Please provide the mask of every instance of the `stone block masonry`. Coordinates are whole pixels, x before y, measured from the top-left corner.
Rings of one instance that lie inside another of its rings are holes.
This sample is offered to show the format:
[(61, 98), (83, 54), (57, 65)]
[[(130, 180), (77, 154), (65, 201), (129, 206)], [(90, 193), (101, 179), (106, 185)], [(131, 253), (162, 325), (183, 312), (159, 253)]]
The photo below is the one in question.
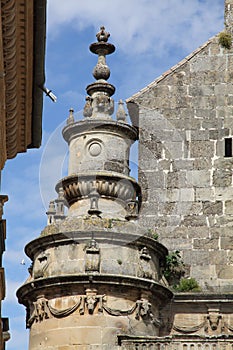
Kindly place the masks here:
[[(142, 209), (140, 219), (143, 226), (147, 226), (159, 233), (159, 239), (171, 250), (180, 249), (189, 274), (197, 279), (203, 290), (211, 290), (216, 286), (221, 286), (222, 290), (233, 291), (232, 257), (233, 251), (232, 243), (226, 229), (233, 229), (233, 189), (232, 180), (233, 162), (232, 154), (226, 158), (225, 139), (233, 139), (233, 85), (232, 81), (233, 71), (233, 49), (228, 50), (220, 46), (217, 36), (210, 40), (196, 51), (140, 92), (132, 97), (128, 102), (129, 111), (132, 104), (137, 104), (139, 108), (138, 120), (139, 126), (139, 182), (142, 187)], [(131, 119), (137, 119), (134, 114)]]

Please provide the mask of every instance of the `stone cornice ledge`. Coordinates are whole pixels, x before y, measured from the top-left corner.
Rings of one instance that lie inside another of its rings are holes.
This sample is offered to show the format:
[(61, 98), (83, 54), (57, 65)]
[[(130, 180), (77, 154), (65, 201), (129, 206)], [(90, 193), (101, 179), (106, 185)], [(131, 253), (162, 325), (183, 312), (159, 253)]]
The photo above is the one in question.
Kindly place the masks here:
[(68, 142), (77, 137), (77, 135), (81, 135), (84, 133), (99, 132), (103, 133), (106, 129), (107, 132), (111, 132), (115, 134), (123, 135), (123, 137), (127, 136), (130, 140), (134, 141), (138, 139), (138, 132), (136, 128), (126, 123), (120, 122), (113, 120), (107, 120), (105, 119), (101, 120), (97, 119), (97, 120), (89, 118), (90, 119), (86, 118), (86, 119), (79, 121), (73, 123), (68, 125), (64, 128), (62, 133), (65, 140)]
[(187, 304), (188, 303), (197, 303), (195, 302), (202, 303), (208, 303), (212, 302), (215, 303), (233, 303), (233, 293), (209, 293), (205, 292), (201, 293), (193, 293), (189, 292), (191, 293), (175, 293), (174, 296), (173, 303), (178, 304), (183, 303)]
[(118, 345), (140, 343), (146, 344), (147, 343), (172, 343), (175, 341), (179, 341), (179, 342), (183, 341), (187, 343), (194, 342), (202, 342), (203, 340), (208, 343), (217, 342), (215, 341), (224, 342), (232, 342), (233, 338), (233, 335), (220, 335), (212, 336), (204, 335), (206, 336), (192, 335), (193, 336), (187, 335), (176, 335), (160, 337), (149, 336), (143, 337), (145, 336), (135, 336), (131, 335), (119, 334), (118, 337)]
[(133, 234), (125, 232), (117, 232), (110, 229), (106, 231), (102, 230), (95, 230), (93, 229), (85, 232), (76, 230), (72, 232), (58, 233), (40, 237), (32, 241), (26, 245), (25, 249), (26, 255), (33, 260), (34, 256), (39, 252), (50, 247), (60, 245), (71, 244), (75, 243), (77, 244), (86, 243), (88, 239), (91, 240), (93, 236), (99, 244), (104, 243), (119, 245), (126, 245), (147, 246), (158, 255), (160, 259), (164, 260), (167, 253), (167, 249), (163, 245), (152, 238), (147, 236), (143, 236), (143, 233), (139, 234), (135, 233)]
[(162, 304), (173, 298), (173, 293), (168, 289), (157, 282), (153, 280), (121, 275), (103, 274), (78, 274), (76, 275), (67, 275), (55, 277), (44, 278), (40, 278), (24, 284), (24, 285), (17, 290), (17, 295), (19, 302), (27, 306), (28, 300), (36, 300), (39, 295), (44, 295), (47, 299), (52, 298), (57, 295), (61, 295), (65, 296), (74, 295), (82, 286), (95, 288), (102, 285), (113, 286), (119, 286), (122, 288), (135, 288), (150, 291), (158, 297), (160, 298)]

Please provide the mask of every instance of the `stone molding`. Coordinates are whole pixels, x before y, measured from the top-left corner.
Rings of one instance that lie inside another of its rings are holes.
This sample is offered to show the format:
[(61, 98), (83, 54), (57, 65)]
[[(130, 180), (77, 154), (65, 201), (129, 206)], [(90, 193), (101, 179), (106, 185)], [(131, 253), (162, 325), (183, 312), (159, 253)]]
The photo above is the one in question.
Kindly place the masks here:
[(103, 197), (112, 199), (116, 198), (125, 202), (133, 200), (140, 196), (140, 188), (136, 181), (131, 177), (121, 174), (117, 174), (110, 172), (98, 172), (96, 173), (72, 175), (66, 177), (61, 180), (57, 186), (58, 187), (62, 185), (64, 192), (64, 196), (70, 206), (78, 200), (85, 198), (89, 198), (90, 193), (94, 186), (100, 197)]
[(32, 45), (33, 41), (28, 39), (33, 31), (33, 6), (32, 2), (26, 4), (25, 0), (2, 1), (1, 7), (2, 11), (2, 24), (3, 46), (3, 54), (5, 65), (5, 72), (4, 72), (6, 91), (6, 138), (7, 158), (13, 158), (19, 152), (24, 150), (31, 141), (31, 121), (29, 113), (32, 107), (32, 55)]
[(88, 133), (95, 132), (103, 132), (113, 133), (117, 135), (120, 135), (125, 138), (134, 141), (138, 140), (138, 132), (136, 128), (130, 125), (123, 122), (119, 122), (112, 120), (102, 120), (86, 119), (72, 123), (65, 126), (62, 132), (63, 137), (66, 142), (70, 143), (72, 139), (76, 139), (78, 135), (81, 136)]
[(126, 350), (135, 349), (142, 350), (146, 349), (155, 350), (159, 349), (170, 350), (185, 350), (183, 349), (192, 350), (202, 350), (206, 349), (211, 350), (232, 350), (233, 335), (226, 336), (228, 337), (222, 336), (210, 337), (206, 336), (203, 344), (203, 337), (199, 336), (186, 336), (184, 335), (180, 336), (154, 337), (149, 336), (145, 337), (125, 335), (121, 334), (123, 335), (118, 335), (118, 345), (120, 345), (122, 350)]
[[(42, 34), (42, 29), (45, 30), (45, 23), (42, 15), (45, 11), (46, 5), (44, 0), (40, 0), (40, 6), (33, 1), (19, 0), (2, 0), (0, 7), (1, 8), (0, 33), (1, 37), (0, 42), (1, 49), (0, 66), (0, 80), (2, 107), (1, 108), (1, 127), (0, 144), (1, 148), (0, 163), (0, 169), (2, 169), (6, 160), (14, 157), (20, 152), (25, 152), (28, 147), (38, 147), (41, 141), (41, 128), (42, 92), (38, 93), (39, 87), (35, 84), (43, 84), (44, 80), (44, 74), (39, 71), (44, 69), (44, 65), (40, 63), (44, 60), (44, 54), (43, 50), (35, 53), (35, 51), (45, 39)], [(33, 93), (37, 93), (37, 102), (38, 106), (34, 108), (34, 98)], [(33, 37), (40, 26), (40, 38)], [(35, 60), (38, 64), (35, 68)], [(37, 139), (36, 144), (33, 139)]]
[(203, 317), (203, 322), (197, 325), (191, 326), (190, 327), (182, 325), (178, 325), (174, 324), (172, 328), (174, 331), (179, 333), (186, 334), (191, 334), (199, 331), (203, 328), (204, 332), (208, 334), (210, 331), (212, 335), (213, 330), (216, 334), (229, 334), (229, 332), (233, 332), (233, 324), (231, 324), (227, 321), (223, 319), (225, 318), (223, 314), (209, 314), (204, 316)]
[(98, 314), (101, 314), (105, 311), (108, 315), (113, 316), (129, 316), (134, 314), (135, 320), (143, 320), (149, 322), (157, 327), (161, 326), (161, 321), (154, 316), (151, 307), (151, 303), (147, 299), (143, 298), (138, 300), (128, 309), (123, 310), (111, 308), (107, 303), (107, 295), (98, 295), (97, 290), (93, 289), (87, 289), (85, 295), (80, 295), (75, 297), (76, 301), (72, 306), (65, 309), (57, 309), (52, 306), (50, 301), (43, 296), (39, 296), (37, 300), (30, 305), (27, 311), (27, 323), (26, 321), (27, 328), (30, 328), (34, 322), (41, 322), (52, 317), (59, 318), (67, 317), (69, 316), (78, 310), (80, 316), (87, 315), (93, 315), (96, 307)]
[(29, 300), (36, 300), (39, 296), (43, 295), (47, 298), (52, 298), (54, 294), (64, 296), (72, 295), (79, 291), (80, 287), (90, 285), (94, 288), (96, 286), (106, 286), (106, 290), (108, 290), (109, 286), (116, 287), (120, 285), (122, 289), (127, 288), (132, 288), (143, 291), (150, 291), (157, 299), (157, 303), (162, 305), (172, 298), (173, 294), (170, 290), (154, 280), (149, 280), (141, 278), (124, 275), (95, 274), (84, 275), (83, 274), (77, 275), (69, 275), (54, 277), (42, 278), (26, 283), (17, 290), (17, 296), (20, 303), (28, 306)]
[[(101, 243), (108, 244), (115, 244), (116, 246), (133, 245), (140, 247), (146, 246), (148, 248), (158, 256), (162, 265), (165, 261), (165, 257), (167, 253), (167, 249), (160, 243), (152, 238), (145, 235), (145, 232), (141, 231), (132, 233), (124, 232), (118, 232), (110, 229), (106, 230), (99, 230), (93, 229), (89, 232), (87, 231), (77, 230), (69, 232), (52, 234), (46, 236), (42, 236), (33, 240), (26, 245), (25, 250), (28, 257), (32, 260), (34, 260), (35, 256), (38, 252), (42, 252), (49, 248), (54, 247), (61, 245), (78, 244), (86, 243), (91, 241), (93, 237), (94, 237), (99, 246)], [(143, 259), (143, 256), (140, 257)]]

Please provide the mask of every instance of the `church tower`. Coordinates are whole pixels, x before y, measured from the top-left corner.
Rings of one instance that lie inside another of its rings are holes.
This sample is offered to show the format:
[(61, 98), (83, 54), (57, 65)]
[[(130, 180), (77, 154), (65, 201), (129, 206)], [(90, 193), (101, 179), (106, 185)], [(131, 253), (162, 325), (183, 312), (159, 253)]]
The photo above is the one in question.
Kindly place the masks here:
[[(138, 130), (127, 123), (123, 102), (119, 101), (115, 119), (112, 117), (114, 113), (114, 101), (112, 97), (116, 88), (107, 81), (110, 75), (110, 70), (106, 63), (106, 56), (115, 52), (115, 46), (108, 42), (109, 35), (102, 26), (97, 36), (97, 42), (90, 45), (90, 51), (98, 56), (98, 61), (93, 71), (95, 81), (86, 87), (87, 94), (82, 121), (75, 121), (72, 108), (63, 131), (63, 136), (69, 147), (69, 163), (68, 176), (60, 180), (56, 187), (58, 198), (51, 202), (48, 211), (48, 224), (37, 239), (30, 242), (24, 249), (32, 261), (29, 278), (17, 292), (19, 302), (26, 306), (27, 314), (27, 326), (30, 330), (29, 350), (56, 350), (115, 349), (119, 348), (117, 335), (138, 336), (160, 336), (160, 329), (164, 326), (160, 313), (160, 308), (171, 300), (172, 294), (163, 283), (162, 270), (167, 252), (166, 248), (157, 241), (153, 233), (139, 226), (137, 218), (141, 202), (140, 187), (135, 179), (130, 176), (129, 161), (130, 147), (138, 137)], [(66, 216), (64, 213), (64, 204), (69, 208)]]

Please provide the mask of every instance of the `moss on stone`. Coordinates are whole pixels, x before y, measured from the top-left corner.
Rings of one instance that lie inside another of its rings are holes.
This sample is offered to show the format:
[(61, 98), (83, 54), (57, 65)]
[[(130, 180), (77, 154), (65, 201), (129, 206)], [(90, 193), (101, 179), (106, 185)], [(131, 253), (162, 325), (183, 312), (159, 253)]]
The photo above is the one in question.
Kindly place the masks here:
[(41, 232), (40, 236), (45, 236), (55, 234), (59, 232), (58, 228), (55, 224), (51, 224), (51, 225), (46, 226)]
[(230, 34), (226, 32), (223, 32), (219, 33), (218, 40), (219, 38), (219, 44), (223, 47), (227, 49), (230, 49), (232, 45), (232, 38)]
[(174, 289), (179, 292), (200, 292), (201, 290), (201, 289), (198, 283), (195, 278), (182, 278), (179, 283)]

